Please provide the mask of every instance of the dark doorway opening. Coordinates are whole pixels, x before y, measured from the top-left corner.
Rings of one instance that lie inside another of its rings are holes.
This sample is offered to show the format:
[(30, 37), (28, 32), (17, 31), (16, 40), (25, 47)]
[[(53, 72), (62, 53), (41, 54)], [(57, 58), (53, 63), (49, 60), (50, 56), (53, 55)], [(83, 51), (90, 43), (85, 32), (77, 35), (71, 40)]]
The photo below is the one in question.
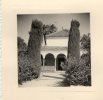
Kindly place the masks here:
[(45, 66), (55, 66), (55, 62), (54, 55), (50, 53), (46, 55), (45, 60)]
[(66, 62), (66, 56), (64, 54), (60, 54), (57, 56), (56, 65), (56, 70), (59, 71), (63, 71), (64, 70), (64, 66)]

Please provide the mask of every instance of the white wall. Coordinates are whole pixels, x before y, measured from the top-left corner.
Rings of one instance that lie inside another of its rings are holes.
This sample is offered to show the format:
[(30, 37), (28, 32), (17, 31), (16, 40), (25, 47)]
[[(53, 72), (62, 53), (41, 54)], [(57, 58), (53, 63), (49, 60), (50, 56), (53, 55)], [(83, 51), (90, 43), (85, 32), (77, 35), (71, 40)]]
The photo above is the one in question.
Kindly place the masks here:
[(68, 46), (68, 38), (66, 37), (62, 38), (64, 37), (60, 38), (48, 38), (47, 41), (47, 46)]

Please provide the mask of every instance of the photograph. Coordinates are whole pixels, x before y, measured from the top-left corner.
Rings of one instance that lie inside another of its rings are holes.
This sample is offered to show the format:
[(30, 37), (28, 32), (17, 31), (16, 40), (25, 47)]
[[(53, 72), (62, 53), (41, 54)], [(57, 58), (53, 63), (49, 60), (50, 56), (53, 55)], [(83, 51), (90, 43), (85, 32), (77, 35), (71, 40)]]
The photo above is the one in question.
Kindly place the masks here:
[(62, 87), (81, 86), (88, 87), (92, 86), (91, 65), (91, 42), (90, 21), (90, 14), (89, 12), (86, 12), (82, 13), (55, 13), (47, 14), (49, 13), (41, 14), (43, 13), (37, 14), (17, 14), (17, 64), (18, 83), (18, 87)]

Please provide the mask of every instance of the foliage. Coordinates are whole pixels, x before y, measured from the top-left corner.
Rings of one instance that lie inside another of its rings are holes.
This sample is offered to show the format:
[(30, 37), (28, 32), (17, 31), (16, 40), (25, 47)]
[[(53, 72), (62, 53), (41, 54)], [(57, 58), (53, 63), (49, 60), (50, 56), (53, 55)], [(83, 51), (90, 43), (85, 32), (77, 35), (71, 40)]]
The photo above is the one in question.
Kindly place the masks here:
[(49, 25), (45, 25), (44, 23), (43, 28), (43, 33), (45, 45), (47, 44), (46, 41), (46, 35), (53, 33), (57, 31), (57, 27), (53, 24)]
[[(85, 33), (81, 39), (80, 41), (80, 34), (79, 29), (80, 23), (78, 21), (74, 20), (72, 20), (71, 25), (69, 37), (68, 48), (68, 56), (67, 63), (68, 61), (66, 68), (67, 66), (66, 71), (66, 78), (65, 83), (68, 83), (66, 84), (67, 86), (74, 85), (83, 85), (90, 86), (91, 84), (91, 67), (90, 52), (90, 34), (86, 35)], [(80, 52), (79, 45), (81, 41), (81, 50), (86, 51), (86, 52), (84, 55), (83, 53), (80, 59), (79, 55), (80, 57)]]
[(31, 29), (32, 30), (33, 29), (37, 29), (41, 30), (42, 28), (42, 24), (43, 26), (42, 22), (36, 19), (34, 20), (32, 20)]
[(28, 43), (28, 46), (26, 46), (26, 44), (23, 39), (22, 40), (19, 36), (18, 41), (18, 83), (21, 84), (26, 81), (30, 81), (30, 80), (38, 78), (40, 74), (41, 61), (40, 48), (41, 50), (42, 35), (43, 25), (41, 21), (35, 20), (33, 20), (31, 26), (31, 30), (29, 34), (30, 35)]
[(79, 63), (77, 62), (75, 58), (71, 57), (70, 56), (68, 63), (69, 61), (69, 63), (66, 70), (66, 83), (69, 85), (79, 85), (90, 86), (91, 84), (91, 69), (90, 64), (87, 64), (86, 60), (82, 58), (81, 58)]
[(28, 51), (27, 49), (30, 60), (30, 66), (32, 66), (32, 69), (33, 67), (36, 72), (37, 72), (38, 76), (40, 75), (41, 67), (41, 51), (40, 53), (41, 49), (41, 44), (43, 36), (43, 23), (40, 21), (36, 19), (37, 20), (33, 20), (31, 25), (31, 29), (29, 33), (30, 37), (29, 35), (28, 47)]
[(18, 37), (17, 40), (18, 52), (21, 51), (26, 51), (27, 50), (27, 46), (23, 39), (20, 37)]
[[(40, 21), (36, 19), (37, 20), (33, 20), (31, 25), (31, 29), (29, 33), (30, 37), (29, 35), (29, 40), (32, 40), (36, 42), (37, 40), (38, 42), (39, 43), (36, 45), (41, 45), (42, 40), (43, 36), (43, 23)], [(28, 44), (29, 46), (29, 42), (28, 40)]]
[(71, 56), (76, 58), (79, 63), (80, 55), (80, 44), (79, 46), (80, 42), (80, 33), (79, 28), (80, 24), (77, 20), (73, 20), (72, 19), (71, 24), (69, 35), (68, 46), (68, 55), (72, 55)]
[(84, 54), (81, 55), (81, 59), (85, 60), (85, 64), (89, 66), (91, 63), (90, 54), (88, 53)]
[(87, 35), (84, 34), (81, 40), (81, 49), (87, 52), (81, 55), (81, 58), (78, 64), (75, 58), (73, 58), (70, 54), (69, 56), (68, 63), (66, 71), (66, 81), (67, 85), (79, 85), (90, 86), (91, 84), (91, 66), (90, 51), (90, 36), (89, 34)]
[(84, 34), (80, 41), (81, 43), (81, 49), (88, 52), (89, 54), (90, 50), (90, 33), (86, 34)]
[(18, 83), (21, 84), (26, 81), (29, 81), (38, 77), (38, 76), (35, 69), (31, 66), (29, 65), (31, 65), (29, 59), (28, 55), (26, 51), (22, 51), (18, 53)]
[(19, 37), (17, 38), (18, 46), (17, 44), (18, 50), (18, 83), (21, 84), (26, 81), (34, 79), (38, 77), (36, 71), (36, 69), (34, 72), (34, 67), (33, 69), (30, 65), (30, 60), (29, 62), (30, 59), (27, 52), (27, 46), (23, 39)]
[(49, 25), (45, 25), (45, 23), (43, 26), (44, 34), (48, 35), (49, 34), (53, 33), (57, 31), (57, 27), (53, 24)]

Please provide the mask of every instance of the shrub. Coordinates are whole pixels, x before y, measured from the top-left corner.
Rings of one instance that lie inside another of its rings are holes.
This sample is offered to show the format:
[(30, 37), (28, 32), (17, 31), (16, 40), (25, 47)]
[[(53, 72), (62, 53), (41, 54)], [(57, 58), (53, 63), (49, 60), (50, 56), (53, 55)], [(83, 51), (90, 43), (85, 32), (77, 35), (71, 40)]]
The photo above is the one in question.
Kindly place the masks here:
[(33, 79), (38, 78), (37, 70), (33, 67), (31, 67), (31, 66), (28, 55), (26, 52), (27, 51), (23, 52), (19, 52), (18, 57), (18, 83), (21, 84), (24, 82), (29, 81)]
[(90, 63), (88, 63), (88, 60), (87, 60), (89, 56), (88, 55), (86, 56), (81, 58), (78, 64), (76, 60), (76, 59), (72, 57), (69, 57), (68, 64), (66, 71), (66, 83), (68, 83), (68, 85), (79, 85), (90, 86), (91, 84), (91, 70)]
[(31, 25), (31, 29), (29, 33), (28, 47), (22, 38), (18, 37), (18, 45), (17, 43), (18, 47), (18, 83), (21, 84), (26, 81), (34, 79), (39, 77), (40, 76), (41, 66), (41, 55), (40, 53), (41, 49), (41, 45), (43, 34), (43, 26), (42, 22), (37, 20), (33, 20)]

